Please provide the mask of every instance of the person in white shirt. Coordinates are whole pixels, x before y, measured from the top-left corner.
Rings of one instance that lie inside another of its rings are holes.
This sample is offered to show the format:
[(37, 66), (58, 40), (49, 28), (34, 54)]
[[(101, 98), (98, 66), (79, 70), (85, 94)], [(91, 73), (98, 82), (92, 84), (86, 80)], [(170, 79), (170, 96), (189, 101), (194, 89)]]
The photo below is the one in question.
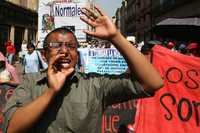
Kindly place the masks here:
[(40, 70), (42, 66), (42, 69), (46, 69), (47, 68), (47, 64), (44, 62), (39, 51), (35, 50), (35, 46), (31, 43), (27, 45), (28, 52), (25, 55), (23, 62), (24, 66), (24, 72), (25, 74), (30, 73), (36, 73), (40, 71)]

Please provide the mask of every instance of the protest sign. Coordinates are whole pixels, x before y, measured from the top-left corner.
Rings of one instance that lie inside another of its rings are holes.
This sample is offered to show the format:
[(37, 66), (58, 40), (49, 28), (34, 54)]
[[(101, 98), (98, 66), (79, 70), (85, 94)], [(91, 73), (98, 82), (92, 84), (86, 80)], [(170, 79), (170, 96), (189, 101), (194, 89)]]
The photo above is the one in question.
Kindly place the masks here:
[(127, 63), (126, 62), (119, 52), (114, 48), (100, 49), (92, 49), (82, 48), (84, 49), (79, 49), (80, 55), (82, 59), (83, 63), (82, 63), (84, 67), (85, 71), (85, 73), (89, 73), (93, 72), (101, 74), (120, 74), (126, 71), (127, 67)]
[[(83, 42), (81, 41), (85, 42), (86, 40), (86, 34), (82, 32), (82, 30), (87, 29), (87, 24), (86, 24), (80, 20), (81, 12), (81, 8), (87, 6), (88, 4), (88, 0), (41, 0), (39, 1), (38, 18), (38, 40), (42, 43), (45, 37), (48, 33), (56, 28), (61, 27), (66, 27), (73, 31), (75, 34), (78, 40), (78, 41)], [(41, 47), (43, 46), (39, 46), (37, 47)], [(42, 44), (43, 43), (39, 44), (42, 45)]]
[(161, 75), (164, 80), (164, 87), (162, 88), (152, 97), (138, 100), (138, 106), (136, 115), (135, 132), (138, 133), (148, 133), (146, 132), (157, 133), (199, 133), (200, 129), (200, 68), (200, 58), (185, 55), (175, 52), (160, 46), (155, 46), (153, 49), (153, 63)]
[(102, 127), (102, 133), (125, 133), (122, 131), (126, 131), (127, 129), (127, 125), (135, 123), (134, 122), (133, 116), (135, 116), (136, 109), (136, 105), (135, 100), (130, 100), (130, 101), (113, 105), (108, 107), (105, 112), (103, 116)]

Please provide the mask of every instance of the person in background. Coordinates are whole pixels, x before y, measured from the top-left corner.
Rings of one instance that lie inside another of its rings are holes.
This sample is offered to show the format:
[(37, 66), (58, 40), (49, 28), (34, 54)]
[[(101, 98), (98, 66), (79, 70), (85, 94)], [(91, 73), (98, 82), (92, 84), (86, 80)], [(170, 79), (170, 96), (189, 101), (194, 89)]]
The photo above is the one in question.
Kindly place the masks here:
[(27, 48), (27, 41), (25, 40), (23, 40), (21, 45), (20, 58), (21, 56), (20, 61), (23, 65), (24, 56), (27, 54), (28, 51)]
[(146, 45), (143, 45), (141, 49), (141, 53), (143, 53), (145, 55), (149, 55), (151, 52), (152, 46), (151, 48), (148, 44), (144, 44)]
[(138, 46), (135, 39), (135, 36), (127, 36), (127, 38), (126, 38), (131, 44), (137, 48)]
[(176, 51), (175, 47), (175, 43), (171, 41), (169, 41), (166, 46), (167, 48), (173, 51)]
[(7, 85), (16, 86), (20, 84), (19, 78), (15, 69), (12, 65), (8, 63), (6, 57), (4, 57), (4, 56), (0, 51), (0, 84), (3, 85), (3, 84)]
[(187, 52), (186, 45), (183, 43), (181, 43), (178, 49), (179, 52), (183, 54), (187, 54)]
[(187, 55), (199, 57), (200, 56), (198, 48), (198, 43), (194, 42), (191, 43), (190, 42), (186, 48), (188, 52), (187, 51)]
[(36, 83), (32, 84), (25, 82), (15, 90), (14, 94), (7, 103), (4, 112), (3, 132), (12, 133), (21, 133), (25, 132), (30, 133), (101, 133), (102, 115), (106, 108), (110, 105), (126, 101), (135, 98), (152, 96), (155, 92), (163, 86), (163, 82), (162, 79), (156, 70), (138, 50), (129, 43), (126, 39), (116, 28), (108, 16), (103, 13), (100, 9), (95, 6), (95, 10), (91, 10), (90, 8), (84, 8), (81, 10), (84, 16), (81, 17), (81, 20), (93, 27), (96, 30), (92, 31), (83, 30), (85, 33), (102, 39), (111, 41), (124, 57), (128, 64), (131, 72), (130, 74), (124, 74), (115, 76), (113, 75), (98, 75), (90, 74), (82, 75), (75, 70), (78, 59), (78, 50), (77, 52), (78, 42), (74, 33), (65, 27), (55, 29), (46, 36), (44, 42), (44, 46), (48, 63), (48, 69), (46, 73), (38, 79)]
[(79, 72), (84, 73), (85, 72), (84, 65), (84, 60), (82, 54), (81, 56), (81, 52), (78, 51), (78, 55), (77, 68)]
[(149, 44), (147, 43), (141, 47), (141, 53), (143, 53), (147, 59), (151, 62), (153, 61), (153, 51), (152, 50), (154, 46), (153, 44)]
[(6, 56), (8, 60), (9, 65), (10, 64), (13, 64), (14, 54), (15, 56), (16, 51), (15, 47), (11, 40), (7, 41), (9, 42), (6, 42), (5, 46), (6, 50)]
[(25, 74), (34, 73), (40, 72), (41, 67), (40, 64), (41, 63), (46, 70), (47, 66), (47, 65), (43, 60), (39, 51), (36, 51), (35, 48), (34, 44), (30, 43), (27, 46), (27, 50), (29, 51), (25, 54), (23, 62), (24, 66), (24, 72)]

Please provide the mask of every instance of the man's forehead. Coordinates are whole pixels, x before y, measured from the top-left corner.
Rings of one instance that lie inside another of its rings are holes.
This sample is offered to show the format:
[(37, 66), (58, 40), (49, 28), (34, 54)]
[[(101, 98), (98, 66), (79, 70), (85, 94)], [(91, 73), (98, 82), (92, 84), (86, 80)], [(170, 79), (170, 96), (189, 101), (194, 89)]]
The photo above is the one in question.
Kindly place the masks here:
[(48, 41), (73, 41), (74, 40), (75, 42), (75, 38), (73, 34), (69, 32), (65, 33), (64, 33), (54, 32), (56, 33), (52, 33), (48, 38)]

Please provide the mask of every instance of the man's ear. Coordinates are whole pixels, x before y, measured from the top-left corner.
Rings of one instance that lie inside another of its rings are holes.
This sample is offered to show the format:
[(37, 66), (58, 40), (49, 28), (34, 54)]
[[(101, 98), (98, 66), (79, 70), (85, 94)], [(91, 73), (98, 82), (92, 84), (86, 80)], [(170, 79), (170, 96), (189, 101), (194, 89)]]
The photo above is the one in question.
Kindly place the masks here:
[(76, 54), (77, 58), (77, 62), (78, 64), (80, 54), (78, 50), (77, 51), (77, 56)]
[(44, 56), (48, 63), (48, 50), (46, 49), (44, 49)]

